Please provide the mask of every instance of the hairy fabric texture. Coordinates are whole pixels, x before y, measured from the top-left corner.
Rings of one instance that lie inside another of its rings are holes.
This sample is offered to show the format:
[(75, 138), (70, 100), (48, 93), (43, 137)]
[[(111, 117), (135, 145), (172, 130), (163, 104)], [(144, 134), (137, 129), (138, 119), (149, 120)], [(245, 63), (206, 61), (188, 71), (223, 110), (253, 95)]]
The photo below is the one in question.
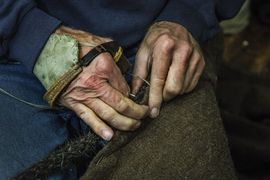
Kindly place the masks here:
[[(84, 163), (84, 161), (89, 161), (89, 157), (93, 157), (97, 154), (96, 147), (97, 143), (102, 139), (95, 134), (90, 131), (87, 135), (79, 137), (73, 140), (69, 141), (51, 153), (45, 158), (24, 171), (12, 179), (20, 180), (31, 179), (38, 179), (46, 177), (58, 171), (58, 170), (62, 170), (68, 167), (73, 163), (77, 164)], [(133, 101), (138, 103), (145, 104), (148, 96), (149, 88), (145, 82), (136, 97), (131, 97)], [(119, 137), (119, 134), (115, 135)]]
[(202, 180), (217, 179), (232, 180), (236, 178), (225, 134), (217, 105), (213, 86), (216, 80), (215, 73), (215, 65), (221, 57), (222, 53), (221, 48), (222, 41), (216, 39), (206, 45), (204, 51), (208, 65), (203, 78), (197, 88), (192, 93), (181, 96), (168, 103), (164, 104), (158, 118), (152, 120), (149, 118), (144, 119), (144, 124), (138, 131), (129, 133), (122, 133), (98, 153), (92, 161), (83, 177), (81, 177), (82, 180), (97, 179), (123, 180), (126, 179), (132, 180), (139, 179), (186, 179)]
[(51, 153), (44, 159), (39, 162), (12, 179), (21, 180), (39, 179), (44, 178), (54, 173), (58, 170), (64, 169), (68, 167), (71, 163), (77, 163), (77, 164), (84, 160), (85, 158), (92, 157), (97, 153), (96, 150), (95, 146), (100, 139), (100, 138), (95, 135), (96, 134), (89, 133), (88, 135), (79, 137), (75, 140), (68, 142)]
[[(91, 162), (86, 172), (81, 178), (82, 180), (97, 179), (163, 179), (217, 179), (232, 180), (236, 178), (224, 131), (215, 98), (214, 87), (216, 79), (215, 73), (217, 64), (222, 54), (221, 41), (220, 36), (204, 47), (205, 56), (207, 60), (207, 67), (202, 79), (196, 89), (192, 93), (181, 96), (168, 103), (164, 104), (159, 117), (153, 120), (149, 118), (144, 119), (142, 127), (138, 131), (132, 132), (123, 132), (117, 131), (113, 139), (100, 151), (99, 151)], [(40, 174), (36, 177), (43, 177), (57, 170), (66, 167), (70, 163), (82, 159), (84, 155), (93, 153), (91, 143), (95, 143), (95, 136), (90, 135), (78, 138), (61, 147), (50, 155), (45, 159), (17, 177), (23, 179), (33, 179), (33, 174)], [(53, 167), (46, 170), (46, 166)], [(138, 97), (143, 97), (140, 92)], [(147, 91), (147, 88), (142, 90)]]
[(229, 152), (226, 138), (218, 110), (216, 106), (215, 96), (212, 85), (208, 82), (201, 82), (199, 86), (194, 93), (178, 98), (163, 106), (160, 116), (154, 120), (148, 119), (144, 120), (145, 124), (137, 133), (123, 134), (98, 153), (89, 166), (87, 171), (81, 179), (83, 180), (96, 179), (105, 179), (116, 180), (127, 179), (131, 180), (140, 179), (192, 179), (196, 180), (200, 179), (207, 180), (211, 179), (215, 180), (218, 179), (231, 180), (236, 179), (233, 166)]

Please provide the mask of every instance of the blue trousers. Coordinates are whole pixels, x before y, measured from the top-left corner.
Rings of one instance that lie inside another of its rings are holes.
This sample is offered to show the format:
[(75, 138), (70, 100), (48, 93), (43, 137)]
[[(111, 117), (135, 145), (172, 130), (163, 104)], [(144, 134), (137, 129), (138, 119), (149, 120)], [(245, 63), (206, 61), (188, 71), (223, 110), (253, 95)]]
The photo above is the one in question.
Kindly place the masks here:
[[(0, 179), (9, 179), (13, 176), (22, 171), (43, 158), (50, 152), (63, 143), (73, 134), (68, 130), (67, 125), (71, 125), (79, 133), (87, 131), (87, 126), (70, 111), (66, 110), (62, 112), (51, 110), (46, 110), (30, 106), (6, 95), (7, 94), (0, 93)], [(0, 64), (0, 88), (15, 96), (32, 103), (47, 106), (47, 104), (42, 97), (45, 91), (38, 79), (31, 73), (27, 73), (24, 66), (20, 64)], [(77, 179), (77, 174), (75, 166), (73, 166), (49, 178), (50, 179)]]

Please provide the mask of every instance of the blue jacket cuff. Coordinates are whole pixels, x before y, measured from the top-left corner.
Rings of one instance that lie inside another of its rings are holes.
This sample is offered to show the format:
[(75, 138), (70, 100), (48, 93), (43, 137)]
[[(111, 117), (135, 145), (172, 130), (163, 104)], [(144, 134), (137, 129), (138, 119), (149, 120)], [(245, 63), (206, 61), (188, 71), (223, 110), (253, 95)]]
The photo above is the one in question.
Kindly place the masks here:
[(16, 60), (20, 62), (25, 65), (28, 70), (32, 72), (36, 60), (47, 41), (49, 37), (61, 23), (59, 20), (50, 16), (37, 8), (32, 8), (22, 19), (14, 36), (9, 43), (9, 58)]

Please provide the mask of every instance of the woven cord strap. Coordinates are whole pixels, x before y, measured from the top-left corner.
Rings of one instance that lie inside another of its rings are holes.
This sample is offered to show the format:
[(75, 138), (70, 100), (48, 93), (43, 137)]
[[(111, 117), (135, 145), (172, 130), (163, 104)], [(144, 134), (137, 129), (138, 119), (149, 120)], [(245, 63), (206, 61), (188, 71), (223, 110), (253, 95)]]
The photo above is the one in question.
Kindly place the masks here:
[(57, 98), (62, 91), (69, 85), (71, 81), (75, 79), (77, 76), (78, 75), (82, 72), (82, 68), (80, 66), (76, 65), (75, 65), (57, 80), (47, 91), (44, 96), (44, 99), (49, 103), (50, 107), (55, 107), (55, 105)]

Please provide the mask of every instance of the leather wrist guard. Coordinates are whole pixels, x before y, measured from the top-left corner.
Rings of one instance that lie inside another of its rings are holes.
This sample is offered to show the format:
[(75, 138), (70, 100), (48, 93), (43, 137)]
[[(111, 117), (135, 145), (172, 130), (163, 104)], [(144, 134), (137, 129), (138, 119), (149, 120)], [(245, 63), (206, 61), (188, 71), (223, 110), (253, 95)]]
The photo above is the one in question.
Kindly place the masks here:
[(48, 102), (51, 107), (55, 107), (57, 99), (63, 90), (82, 72), (82, 68), (89, 65), (93, 60), (96, 57), (100, 54), (106, 52), (110, 53), (120, 69), (122, 73), (126, 72), (130, 66), (129, 62), (123, 54), (123, 50), (117, 43), (113, 41), (101, 44), (97, 46), (90, 51), (80, 60), (78, 60), (79, 51), (78, 42), (73, 38), (69, 36), (65, 35), (53, 34), (49, 39), (43, 50), (40, 55), (35, 65), (34, 69), (34, 73), (41, 82), (47, 91), (44, 96), (44, 99)]

